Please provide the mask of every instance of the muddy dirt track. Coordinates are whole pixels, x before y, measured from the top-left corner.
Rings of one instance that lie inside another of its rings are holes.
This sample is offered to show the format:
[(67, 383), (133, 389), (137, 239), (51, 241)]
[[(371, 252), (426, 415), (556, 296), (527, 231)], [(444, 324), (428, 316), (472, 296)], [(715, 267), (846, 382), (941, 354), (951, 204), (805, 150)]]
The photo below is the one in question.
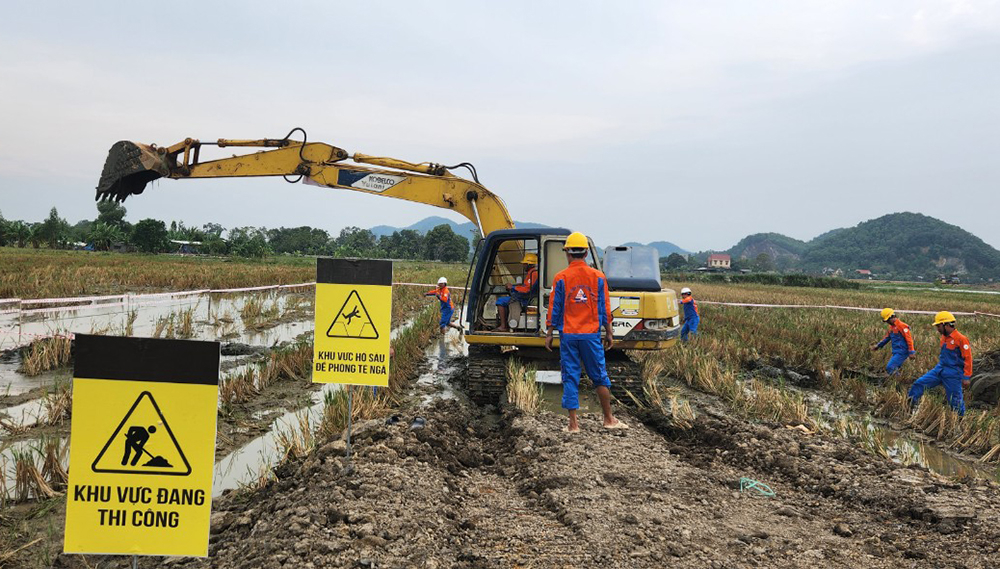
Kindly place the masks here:
[[(703, 413), (691, 430), (676, 431), (657, 415), (621, 414), (633, 427), (627, 431), (605, 431), (595, 416), (585, 416), (582, 434), (561, 433), (564, 419), (550, 412), (531, 417), (512, 411), (490, 413), (450, 399), (424, 409), (408, 409), (398, 425), (371, 420), (356, 431), (350, 465), (344, 460), (344, 441), (329, 442), (305, 461), (282, 468), (278, 482), (252, 496), (231, 493), (215, 503), (209, 560), (164, 560), (167, 566), (238, 568), (263, 567), (734, 567), (954, 567), (983, 568), (1000, 566), (1000, 492), (994, 483), (977, 480), (952, 482), (918, 469), (901, 467), (869, 456), (845, 443), (774, 425), (758, 425)], [(768, 483), (777, 496), (769, 498), (738, 490), (741, 476)], [(422, 429), (411, 430), (411, 420), (417, 412), (428, 420)]]
[[(228, 568), (411, 567), (423, 568), (564, 567), (820, 568), (1000, 567), (1000, 488), (979, 478), (953, 482), (916, 467), (902, 467), (865, 453), (843, 440), (810, 434), (780, 425), (758, 424), (731, 418), (704, 404), (692, 429), (674, 429), (660, 413), (619, 410), (619, 416), (632, 426), (628, 431), (604, 431), (598, 416), (583, 414), (581, 434), (562, 433), (565, 417), (546, 412), (531, 417), (512, 409), (478, 408), (463, 400), (428, 397), (428, 385), (415, 385), (394, 425), (380, 419), (356, 425), (351, 462), (344, 460), (344, 440), (325, 442), (307, 459), (280, 467), (277, 481), (254, 493), (230, 492), (214, 502), (209, 559), (141, 557), (139, 567)], [(128, 558), (60, 556), (55, 567), (127, 567)], [(767, 483), (775, 493), (774, 498), (739, 489), (742, 476)], [(427, 420), (422, 428), (410, 428), (416, 415)], [(438, 384), (438, 394), (452, 392)]]

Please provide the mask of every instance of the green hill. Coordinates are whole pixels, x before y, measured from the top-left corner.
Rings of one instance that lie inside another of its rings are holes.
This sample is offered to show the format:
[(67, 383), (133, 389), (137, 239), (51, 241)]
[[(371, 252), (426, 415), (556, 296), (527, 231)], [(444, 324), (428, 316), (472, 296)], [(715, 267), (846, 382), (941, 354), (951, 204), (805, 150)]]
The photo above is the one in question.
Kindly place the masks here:
[(850, 273), (857, 269), (867, 269), (878, 275), (889, 275), (899, 278), (913, 278), (920, 276), (929, 279), (941, 274), (955, 273), (984, 278), (1000, 278), (1000, 252), (961, 228), (925, 215), (907, 212), (891, 214), (834, 232), (830, 232), (808, 243), (801, 260), (801, 268), (810, 271), (819, 271), (825, 267), (838, 268)]
[(745, 237), (733, 247), (726, 251), (734, 259), (754, 259), (762, 253), (766, 253), (774, 260), (785, 258), (798, 261), (808, 245), (804, 242), (778, 233), (759, 233)]

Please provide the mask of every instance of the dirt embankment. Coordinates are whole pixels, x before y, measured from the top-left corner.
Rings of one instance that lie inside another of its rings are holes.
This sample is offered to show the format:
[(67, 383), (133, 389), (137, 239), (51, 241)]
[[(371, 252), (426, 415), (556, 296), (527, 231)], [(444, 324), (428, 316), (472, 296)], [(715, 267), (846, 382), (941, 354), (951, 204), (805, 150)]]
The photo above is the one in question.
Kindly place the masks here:
[[(277, 483), (253, 495), (230, 493), (215, 504), (209, 560), (166, 560), (181, 567), (257, 568), (296, 567), (710, 567), (714, 568), (799, 567), (997, 567), (1000, 560), (1000, 493), (996, 484), (973, 480), (951, 482), (917, 469), (899, 467), (858, 451), (847, 443), (776, 426), (762, 426), (706, 413), (689, 431), (675, 431), (659, 415), (622, 416), (633, 425), (629, 431), (604, 431), (594, 416), (584, 417), (584, 431), (576, 436), (560, 432), (564, 419), (550, 413), (532, 417), (511, 413), (492, 415), (455, 401), (441, 401), (424, 410), (408, 412), (400, 424), (367, 423), (356, 433), (351, 463), (345, 462), (342, 441), (329, 443), (304, 462), (284, 467)], [(741, 476), (768, 483), (777, 495), (771, 499), (738, 490)], [(414, 412), (428, 419), (423, 429), (409, 429)]]

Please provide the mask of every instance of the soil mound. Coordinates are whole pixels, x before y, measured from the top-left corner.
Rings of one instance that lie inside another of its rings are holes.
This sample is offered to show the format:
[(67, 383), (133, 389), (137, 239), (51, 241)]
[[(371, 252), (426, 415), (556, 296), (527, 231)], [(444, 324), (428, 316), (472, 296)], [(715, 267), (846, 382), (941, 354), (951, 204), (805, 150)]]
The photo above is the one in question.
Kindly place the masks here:
[[(843, 441), (811, 435), (779, 425), (760, 425), (723, 416), (701, 415), (691, 430), (676, 430), (660, 415), (648, 412), (622, 418), (633, 425), (627, 432), (601, 429), (599, 417), (583, 414), (581, 434), (561, 433), (566, 418), (549, 413), (529, 417), (509, 410), (498, 416), (453, 400), (439, 401), (388, 425), (384, 419), (361, 424), (352, 439), (352, 460), (344, 460), (344, 441), (328, 442), (307, 459), (280, 469), (278, 481), (257, 493), (230, 493), (215, 504), (209, 561), (175, 560), (180, 566), (232, 568), (271, 567), (711, 567), (995, 567), (1000, 555), (1000, 494), (996, 484), (977, 480), (948, 481), (917, 468), (904, 468), (866, 454)], [(763, 482), (775, 491), (774, 499), (740, 489), (741, 477)], [(423, 429), (409, 429), (417, 414), (426, 419)]]

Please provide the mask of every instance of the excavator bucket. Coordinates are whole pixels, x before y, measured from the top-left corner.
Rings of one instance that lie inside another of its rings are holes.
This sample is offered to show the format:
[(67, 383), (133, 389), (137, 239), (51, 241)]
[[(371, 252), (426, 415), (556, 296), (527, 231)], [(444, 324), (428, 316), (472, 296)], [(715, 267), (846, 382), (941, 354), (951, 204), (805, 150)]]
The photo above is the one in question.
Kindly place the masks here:
[(97, 188), (96, 199), (122, 202), (130, 195), (142, 193), (147, 183), (169, 174), (169, 168), (163, 156), (153, 146), (127, 141), (119, 141), (112, 146), (107, 157)]

